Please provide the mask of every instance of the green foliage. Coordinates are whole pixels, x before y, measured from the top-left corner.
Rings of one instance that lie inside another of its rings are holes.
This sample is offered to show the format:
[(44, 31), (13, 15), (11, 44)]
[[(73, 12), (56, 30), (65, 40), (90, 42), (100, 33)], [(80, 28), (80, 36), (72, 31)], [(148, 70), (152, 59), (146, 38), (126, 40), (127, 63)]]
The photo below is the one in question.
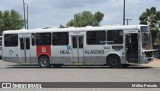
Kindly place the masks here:
[(146, 9), (146, 11), (142, 13), (140, 17), (139, 16), (140, 24), (143, 24), (151, 26), (150, 27), (151, 32), (152, 36), (152, 42), (154, 43), (157, 39), (156, 38), (159, 31), (160, 23), (160, 11), (157, 11), (155, 7), (151, 7), (150, 9)]
[(65, 26), (61, 25), (60, 24), (59, 28), (65, 28)]
[(72, 19), (68, 22), (66, 26), (68, 27), (69, 26), (81, 27), (90, 26), (99, 26), (99, 25), (103, 18), (104, 14), (100, 12), (95, 12), (97, 13), (93, 14), (89, 11), (82, 11), (84, 12), (80, 13), (74, 15), (74, 19)]
[(2, 12), (4, 11), (0, 11), (0, 33), (1, 35), (3, 31), (6, 30), (15, 30), (23, 28), (24, 24), (24, 22), (21, 15), (16, 11), (14, 10), (8, 11), (7, 9), (6, 11)]
[(157, 44), (160, 44), (160, 34), (158, 33), (155, 41), (156, 41)]

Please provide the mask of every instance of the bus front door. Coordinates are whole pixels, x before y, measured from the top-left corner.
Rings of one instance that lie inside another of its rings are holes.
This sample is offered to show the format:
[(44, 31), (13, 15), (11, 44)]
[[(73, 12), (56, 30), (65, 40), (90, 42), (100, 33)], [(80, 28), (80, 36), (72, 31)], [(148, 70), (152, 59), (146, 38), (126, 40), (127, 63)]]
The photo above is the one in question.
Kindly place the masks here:
[(20, 55), (19, 53), (20, 57), (20, 63), (25, 64), (26, 63), (30, 63), (30, 38), (22, 37), (20, 39), (19, 37), (20, 45)]
[(84, 61), (84, 48), (83, 50), (84, 44), (84, 37), (80, 35), (75, 35), (71, 37), (72, 39), (72, 63), (74, 64), (78, 64), (83, 65)]
[(125, 35), (125, 39), (126, 43), (125, 41), (126, 51), (126, 60), (130, 63), (138, 63), (139, 61), (139, 57), (138, 59), (139, 55), (138, 57), (139, 53), (139, 49), (138, 44), (139, 46), (138, 38), (139, 40), (138, 35), (138, 33), (128, 33)]

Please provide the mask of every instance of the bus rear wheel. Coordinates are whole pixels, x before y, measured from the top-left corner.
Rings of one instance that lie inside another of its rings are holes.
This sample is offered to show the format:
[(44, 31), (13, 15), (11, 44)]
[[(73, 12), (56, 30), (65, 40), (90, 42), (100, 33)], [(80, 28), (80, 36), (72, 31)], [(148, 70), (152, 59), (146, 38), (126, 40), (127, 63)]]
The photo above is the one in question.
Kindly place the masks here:
[(121, 64), (119, 57), (115, 55), (110, 56), (107, 60), (108, 64), (111, 68), (118, 68), (122, 65)]
[(62, 64), (54, 64), (53, 66), (56, 68), (61, 68)]
[(49, 68), (50, 66), (50, 61), (48, 57), (46, 56), (41, 56), (38, 61), (39, 61), (39, 64), (41, 68)]
[(128, 64), (121, 64), (122, 69), (123, 68), (126, 68), (130, 65)]

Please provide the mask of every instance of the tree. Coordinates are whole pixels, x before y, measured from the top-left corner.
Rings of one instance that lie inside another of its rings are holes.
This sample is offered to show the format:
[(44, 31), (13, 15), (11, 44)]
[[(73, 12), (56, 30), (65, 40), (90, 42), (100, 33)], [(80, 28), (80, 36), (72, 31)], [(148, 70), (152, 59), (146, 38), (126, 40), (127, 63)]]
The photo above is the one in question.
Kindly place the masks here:
[(23, 28), (24, 24), (24, 21), (22, 17), (17, 11), (13, 10), (10, 11), (6, 10), (7, 11), (2, 12), (4, 11), (0, 11), (0, 36), (4, 30), (17, 30)]
[(97, 13), (93, 14), (89, 11), (82, 11), (84, 12), (80, 13), (74, 15), (74, 19), (72, 19), (66, 24), (67, 28), (69, 26), (81, 27), (90, 26), (99, 26), (99, 25), (103, 18), (104, 14), (100, 12), (95, 12)]
[(160, 11), (157, 11), (155, 7), (151, 7), (150, 9), (146, 9), (146, 11), (142, 13), (140, 17), (139, 16), (140, 24), (150, 25), (148, 26), (150, 26), (150, 30), (152, 35), (152, 40), (153, 44), (154, 44), (157, 37), (158, 31), (159, 33), (160, 21)]
[(65, 26), (61, 25), (60, 24), (59, 28), (65, 28)]

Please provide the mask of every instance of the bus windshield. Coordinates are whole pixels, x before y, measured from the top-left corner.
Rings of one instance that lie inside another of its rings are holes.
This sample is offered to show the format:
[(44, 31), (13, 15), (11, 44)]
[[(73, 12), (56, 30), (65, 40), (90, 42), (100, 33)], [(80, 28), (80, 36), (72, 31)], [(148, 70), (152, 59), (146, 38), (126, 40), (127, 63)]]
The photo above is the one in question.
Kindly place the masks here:
[(142, 42), (142, 48), (146, 50), (150, 50), (153, 49), (152, 44), (152, 39), (149, 27), (147, 26), (142, 26), (141, 28)]

